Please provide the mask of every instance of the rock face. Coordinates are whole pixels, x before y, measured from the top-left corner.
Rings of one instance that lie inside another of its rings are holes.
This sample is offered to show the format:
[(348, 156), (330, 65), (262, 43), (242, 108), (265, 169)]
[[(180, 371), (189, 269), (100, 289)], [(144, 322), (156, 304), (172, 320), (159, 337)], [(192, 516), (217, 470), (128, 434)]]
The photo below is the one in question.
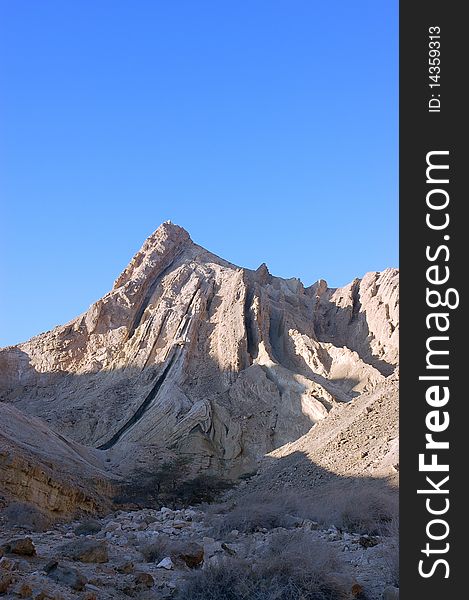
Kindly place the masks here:
[(13, 406), (0, 402), (0, 484), (1, 494), (6, 496), (6, 500), (15, 499), (31, 503), (50, 515), (70, 514), (76, 512), (95, 512), (106, 508), (109, 504), (108, 498), (112, 491), (112, 486), (103, 466), (104, 462), (99, 452), (82, 446), (51, 430), (43, 421), (23, 414)]
[(315, 324), (318, 337), (321, 341), (330, 342), (337, 346), (345, 346), (357, 352), (364, 361), (374, 366), (385, 375), (391, 374), (399, 359), (399, 285), (397, 269), (387, 269), (381, 273), (369, 273), (362, 279), (357, 279), (343, 288), (331, 289), (322, 281), (312, 286), (317, 299), (317, 306), (315, 312)]
[(110, 292), (73, 321), (16, 346), (0, 350), (0, 400), (48, 422), (51, 428), (79, 443), (99, 449), (113, 468), (125, 473), (135, 468), (135, 460), (151, 466), (167, 452), (192, 456), (195, 469), (209, 469), (233, 476), (251, 470), (261, 456), (301, 437), (335, 405), (349, 400), (382, 384), (398, 364), (398, 272), (392, 268), (380, 273), (371, 273), (341, 289), (330, 289), (323, 280), (306, 289), (298, 279), (286, 280), (272, 276), (264, 264), (256, 271), (245, 270), (225, 261), (193, 243), (185, 230), (167, 221), (152, 234), (119, 277)]

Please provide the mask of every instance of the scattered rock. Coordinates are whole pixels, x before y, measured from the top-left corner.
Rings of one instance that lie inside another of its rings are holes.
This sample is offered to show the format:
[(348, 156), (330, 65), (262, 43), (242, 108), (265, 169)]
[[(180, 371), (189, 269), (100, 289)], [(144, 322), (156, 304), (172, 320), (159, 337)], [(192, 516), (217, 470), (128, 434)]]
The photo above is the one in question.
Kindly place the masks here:
[(227, 554), (231, 556), (235, 556), (237, 554), (235, 550), (231, 548), (225, 543), (221, 543), (221, 547)]
[(104, 540), (82, 539), (65, 545), (59, 548), (59, 551), (64, 555), (75, 561), (78, 561), (86, 563), (105, 563), (109, 561), (107, 544)]
[(90, 519), (85, 521), (84, 521), (74, 528), (74, 533), (77, 535), (88, 535), (95, 534), (100, 532), (102, 528), (101, 524), (96, 520)]
[(170, 557), (166, 557), (160, 561), (156, 566), (158, 568), (162, 568), (168, 570), (174, 569), (174, 565)]
[(83, 590), (87, 582), (86, 577), (76, 568), (67, 566), (57, 561), (51, 561), (46, 566), (44, 570), (49, 577), (58, 583), (67, 585), (73, 589), (79, 591)]
[(31, 538), (29, 537), (24, 538), (18, 538), (10, 541), (6, 543), (3, 547), (6, 553), (10, 553), (22, 556), (36, 556), (36, 550)]
[(149, 573), (143, 572), (137, 572), (134, 578), (134, 585), (139, 588), (152, 588), (155, 582), (154, 579)]
[(319, 524), (315, 521), (310, 520), (308, 519), (304, 519), (303, 522), (302, 527), (307, 530), (311, 530), (311, 531), (319, 529)]
[(120, 523), (113, 521), (111, 521), (105, 526), (103, 531), (107, 533), (115, 532), (116, 531), (121, 530), (121, 527)]
[(116, 567), (117, 572), (123, 574), (129, 574), (133, 572), (134, 570), (134, 563), (131, 561), (127, 561), (123, 563), (122, 563)]
[(8, 589), (13, 582), (14, 584), (14, 579), (12, 575), (10, 574), (4, 574), (0, 576), (0, 594), (4, 594), (8, 592)]
[(215, 538), (206, 536), (205, 535), (202, 539), (203, 543), (206, 544), (213, 544), (215, 542)]
[(3, 556), (0, 560), (0, 569), (7, 571), (12, 571), (18, 568), (18, 566), (17, 562), (10, 558)]
[(51, 592), (46, 590), (41, 590), (38, 594), (34, 596), (34, 600), (59, 600), (57, 599), (61, 596), (57, 596)]
[(362, 585), (356, 582), (354, 582), (351, 587), (351, 593), (353, 598), (357, 598), (357, 599), (361, 597), (364, 591)]
[(18, 591), (18, 594), (20, 598), (28, 598), (32, 597), (33, 591), (33, 590), (32, 586), (28, 583), (23, 583), (20, 587)]
[(194, 568), (198, 566), (203, 562), (204, 556), (204, 548), (200, 544), (190, 541), (175, 544), (171, 549), (170, 556), (173, 562), (182, 562), (190, 568)]
[(368, 548), (376, 546), (379, 542), (380, 541), (378, 537), (365, 534), (365, 535), (360, 536), (359, 540), (359, 544), (364, 548)]

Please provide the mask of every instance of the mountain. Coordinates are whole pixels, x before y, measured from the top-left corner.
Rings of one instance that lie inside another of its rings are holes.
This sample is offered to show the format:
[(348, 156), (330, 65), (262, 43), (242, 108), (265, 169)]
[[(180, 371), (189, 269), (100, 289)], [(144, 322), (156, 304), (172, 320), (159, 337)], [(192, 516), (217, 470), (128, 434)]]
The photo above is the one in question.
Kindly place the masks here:
[(194, 472), (205, 470), (234, 478), (255, 469), (262, 457), (304, 436), (334, 408), (380, 388), (396, 371), (398, 364), (398, 271), (394, 269), (370, 273), (344, 287), (332, 290), (323, 279), (306, 289), (299, 280), (273, 277), (264, 263), (255, 271), (237, 267), (194, 243), (185, 229), (166, 221), (147, 240), (115, 282), (112, 290), (76, 319), (18, 345), (0, 349), (0, 400), (16, 410), (39, 419), (68, 442), (92, 449), (93, 457), (100, 456), (109, 471), (123, 477), (139, 468), (152, 469), (172, 455), (189, 457)]
[(272, 276), (264, 263), (255, 271), (237, 267), (193, 243), (185, 229), (166, 222), (153, 233), (117, 279), (111, 291), (74, 320), (20, 344), (0, 350), (0, 558), (5, 571), (0, 577), (0, 591), (11, 597), (84, 598), (206, 598), (237, 594), (249, 599), (264, 589), (266, 599), (288, 594), (371, 599), (398, 597), (398, 399), (399, 273), (394, 269), (369, 273), (342, 288), (332, 289), (323, 279), (306, 289), (299, 280)]

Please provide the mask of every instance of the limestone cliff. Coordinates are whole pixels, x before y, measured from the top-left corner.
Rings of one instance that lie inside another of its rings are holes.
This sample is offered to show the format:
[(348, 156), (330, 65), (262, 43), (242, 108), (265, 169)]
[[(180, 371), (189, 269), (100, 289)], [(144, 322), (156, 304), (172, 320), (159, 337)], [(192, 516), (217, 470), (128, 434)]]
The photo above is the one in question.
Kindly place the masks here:
[(73, 514), (86, 512), (93, 513), (110, 507), (109, 499), (114, 489), (104, 465), (104, 458), (98, 451), (84, 447), (51, 430), (46, 424), (37, 418), (26, 416), (11, 405), (0, 403), (0, 488), (3, 501), (18, 500), (33, 504), (46, 513), (52, 515)]

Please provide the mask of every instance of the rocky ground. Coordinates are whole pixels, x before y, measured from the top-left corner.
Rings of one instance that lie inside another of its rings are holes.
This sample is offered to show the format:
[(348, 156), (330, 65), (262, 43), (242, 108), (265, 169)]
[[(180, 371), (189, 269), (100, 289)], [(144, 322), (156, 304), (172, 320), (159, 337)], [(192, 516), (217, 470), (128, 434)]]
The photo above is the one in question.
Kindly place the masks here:
[(131, 512), (119, 511), (99, 520), (75, 522), (58, 525), (42, 533), (29, 532), (18, 528), (3, 529), (0, 539), (0, 593), (6, 598), (33, 598), (37, 600), (79, 599), (84, 600), (126, 598), (158, 599), (177, 597), (182, 582), (191, 571), (209, 569), (226, 558), (237, 557), (254, 565), (265, 547), (285, 532), (290, 536), (300, 533), (315, 542), (324, 542), (340, 557), (346, 569), (342, 576), (350, 597), (380, 599), (385, 588), (393, 583), (392, 538), (341, 531), (335, 527), (321, 527), (317, 522), (292, 517), (290, 527), (261, 528), (257, 531), (248, 533), (232, 530), (221, 536), (215, 533), (203, 510), (193, 508), (173, 510), (164, 507), (159, 510), (144, 509)]

